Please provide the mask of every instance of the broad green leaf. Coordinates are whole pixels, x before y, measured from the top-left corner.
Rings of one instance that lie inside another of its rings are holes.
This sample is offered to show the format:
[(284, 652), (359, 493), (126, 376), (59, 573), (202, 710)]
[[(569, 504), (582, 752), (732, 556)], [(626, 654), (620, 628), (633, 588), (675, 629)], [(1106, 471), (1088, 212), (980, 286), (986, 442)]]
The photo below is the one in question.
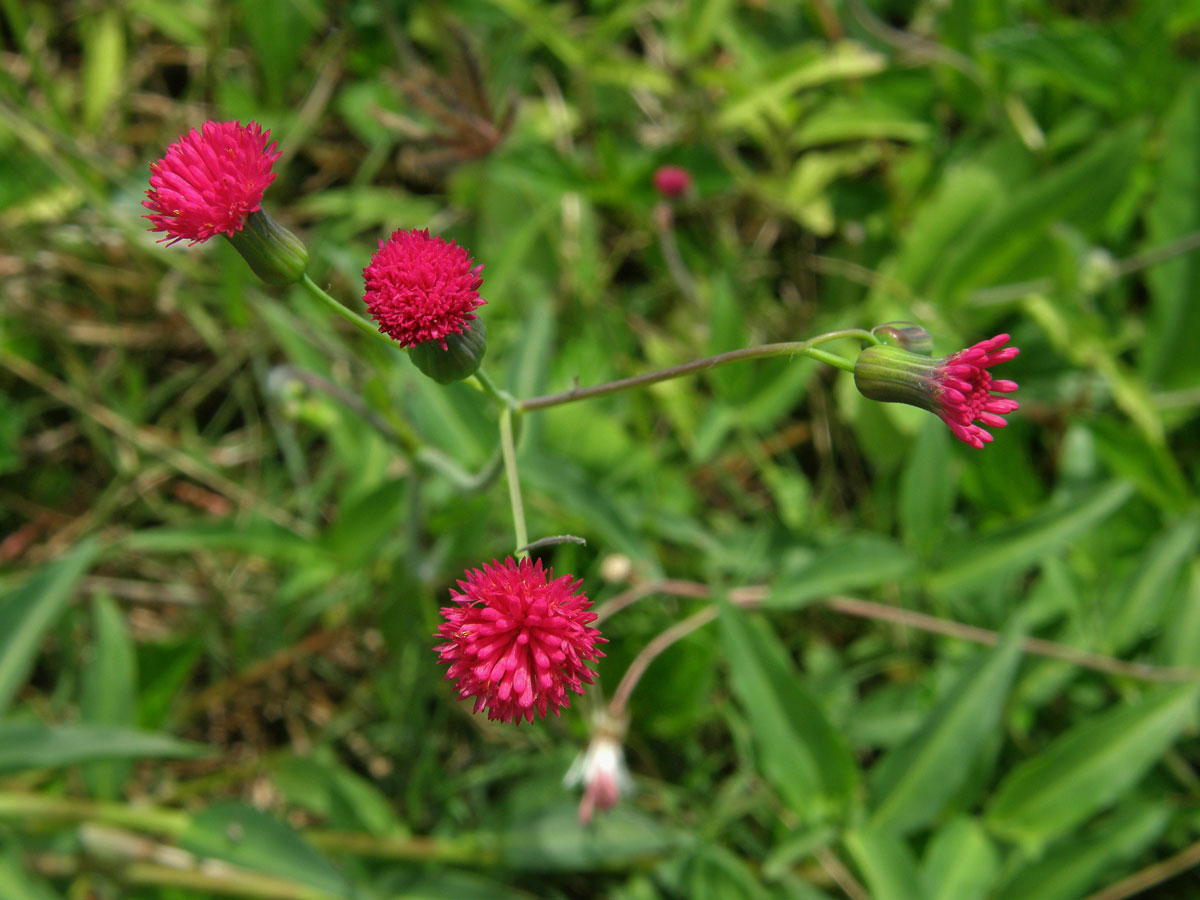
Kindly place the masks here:
[(505, 863), (514, 868), (535, 871), (580, 871), (633, 867), (655, 862), (689, 843), (689, 836), (630, 810), (619, 807), (595, 818), (586, 828), (578, 822), (577, 804), (564, 803), (548, 809), (538, 817), (512, 823), (504, 831), (501, 850)]
[(23, 584), (0, 598), (0, 715), (6, 712), (14, 696), (23, 685), (34, 663), (44, 634), (64, 611), (76, 584), (92, 564), (99, 552), (99, 545), (86, 539), (63, 557), (44, 566)]
[(836, 180), (859, 174), (877, 165), (884, 155), (879, 145), (866, 142), (843, 149), (811, 150), (801, 155), (783, 184), (778, 184), (774, 179), (764, 182), (763, 190), (769, 200), (781, 204), (801, 225), (817, 234), (824, 236), (831, 235), (836, 226), (835, 216), (828, 189)]
[(1078, 836), (1054, 847), (1037, 861), (1015, 873), (1013, 877), (999, 887), (995, 895), (1006, 900), (1076, 900), (1103, 883), (1102, 875), (1119, 871), (1121, 865), (1137, 859), (1162, 834), (1173, 812), (1168, 804), (1154, 805), (1137, 805), (1117, 813)]
[[(1193, 387), (1200, 378), (1200, 366), (1194, 353), (1188, 352), (1189, 336), (1200, 332), (1200, 305), (1195, 301), (1200, 289), (1200, 258), (1193, 252), (1154, 266), (1145, 274), (1151, 300), (1145, 337), (1139, 342), (1141, 368), (1151, 382), (1174, 387)], [(1155, 194), (1147, 211), (1145, 228), (1149, 247), (1162, 246), (1200, 229), (1200, 164), (1193, 149), (1200, 144), (1200, 77), (1193, 76), (1179, 86), (1166, 122), (1161, 144), (1162, 157), (1158, 164)]]
[(242, 525), (232, 520), (177, 528), (168, 527), (148, 529), (131, 534), (121, 539), (119, 546), (123, 549), (155, 553), (190, 552), (201, 550), (235, 550), (250, 556), (258, 556), (279, 562), (302, 563), (322, 555), (321, 549), (308, 540), (284, 528), (263, 522)]
[(35, 722), (11, 722), (0, 722), (0, 773), (66, 766), (98, 760), (133, 760), (145, 758), (192, 758), (204, 755), (207, 751), (205, 747), (163, 734), (102, 725), (47, 725)]
[(0, 852), (0, 897), (24, 900), (59, 900), (62, 896), (41, 879), (30, 874), (23, 863), (19, 849), (14, 843), (9, 842), (5, 844)]
[(1082, 153), (1030, 183), (1017, 188), (955, 243), (935, 274), (929, 288), (930, 300), (952, 302), (972, 288), (990, 284), (1002, 279), (1031, 253), (1045, 244), (1047, 227), (1059, 220), (1082, 216), (1098, 220), (1106, 205), (1122, 188), (1136, 159), (1142, 140), (1143, 128), (1136, 124), (1118, 130), (1095, 141)]
[(825, 824), (801, 829), (796, 833), (775, 842), (762, 866), (763, 877), (775, 882), (780, 879), (804, 858), (810, 856), (817, 850), (828, 846), (837, 839), (838, 831), (833, 827)]
[(1113, 709), (1087, 719), (1054, 740), (1050, 745), (1012, 770), (995, 791), (987, 809), (987, 823), (998, 835), (1035, 846), (1066, 832), (1092, 814), (1111, 804), (1146, 773), (1194, 718), (1196, 701), (1200, 694), (1200, 685), (1161, 686), (1134, 700), (1120, 703)]
[(170, 0), (130, 0), (127, 9), (131, 17), (145, 19), (148, 24), (161, 31), (175, 43), (187, 47), (199, 47), (204, 45), (212, 17), (218, 12), (206, 4), (189, 4), (183, 6)]
[(906, 843), (894, 834), (862, 829), (857, 829), (845, 834), (844, 844), (850, 856), (861, 873), (873, 900), (925, 900), (917, 865)]
[(402, 531), (411, 510), (405, 502), (411, 485), (408, 479), (394, 479), (386, 482), (365, 496), (345, 505), (334, 524), (321, 536), (320, 545), (346, 569), (359, 569), (377, 557), (380, 546), (390, 536)]
[(950, 432), (938, 418), (928, 417), (913, 443), (908, 460), (901, 477), (899, 501), (899, 513), (901, 529), (906, 546), (926, 556), (945, 538), (947, 520), (954, 504), (956, 493), (956, 481), (951, 470)]
[[(92, 655), (85, 666), (80, 708), (82, 721), (91, 725), (129, 727), (134, 726), (137, 683), (135, 648), (127, 632), (122, 610), (107, 596), (96, 596), (92, 606), (93, 634)], [(118, 797), (131, 769), (128, 762), (111, 761), (85, 764), (82, 774), (89, 793), (98, 799), (113, 800)]]
[(729, 664), (733, 690), (750, 721), (761, 773), (798, 816), (809, 822), (845, 813), (858, 779), (857, 764), (844, 740), (830, 722), (817, 699), (809, 691), (783, 645), (765, 623), (753, 620), (744, 612), (725, 605), (720, 614), (721, 634)]
[[(554, 349), (553, 345), (556, 331), (556, 322), (552, 307), (548, 301), (531, 304), (525, 317), (522, 329), (522, 352), (514, 356), (509, 368), (509, 381), (513, 394), (518, 397), (528, 397), (537, 394), (545, 387)], [(533, 427), (531, 422), (524, 427)]]
[(1111, 417), (1092, 420), (1088, 425), (1095, 438), (1098, 453), (1113, 473), (1129, 480), (1146, 496), (1165, 510), (1177, 513), (1187, 508), (1193, 493), (1176, 459), (1167, 447), (1149, 440), (1141, 431), (1128, 428), (1123, 421)]
[(1200, 646), (1200, 560), (1194, 560), (1190, 565), (1176, 603), (1166, 614), (1164, 621), (1171, 624), (1163, 630), (1158, 643), (1160, 657), (1165, 664), (1176, 666), (1193, 666), (1197, 664), (1197, 650)]
[(922, 295), (949, 253), (960, 241), (964, 232), (971, 228), (1003, 199), (1003, 191), (996, 174), (978, 165), (962, 164), (951, 167), (902, 232), (900, 250), (883, 266), (886, 276), (873, 289), (873, 313), (882, 316), (902, 315), (892, 303), (903, 303), (898, 309), (907, 309), (910, 292)]
[(124, 19), (117, 9), (103, 9), (81, 21), (84, 62), (81, 78), (83, 123), (88, 130), (95, 130), (110, 112), (116, 101), (122, 85), (125, 55)]
[(1121, 593), (1116, 605), (1106, 616), (1105, 633), (1108, 645), (1118, 651), (1124, 650), (1149, 633), (1163, 628), (1163, 610), (1168, 607), (1184, 566), (1194, 557), (1200, 537), (1200, 515), (1192, 514), (1181, 519), (1150, 542), (1142, 557), (1138, 570), (1125, 591)]
[(429, 872), (415, 871), (411, 868), (399, 869), (393, 867), (384, 878), (379, 888), (386, 900), (537, 900), (536, 895), (482, 876), (441, 867)]
[(834, 593), (873, 587), (902, 578), (914, 568), (915, 560), (909, 553), (892, 541), (878, 536), (861, 535), (849, 537), (831, 546), (795, 555), (800, 558), (786, 561), (764, 605), (771, 608), (797, 608), (815, 598)]
[(838, 98), (806, 116), (792, 137), (797, 150), (823, 144), (865, 140), (890, 140), (914, 142), (926, 140), (932, 132), (929, 124), (879, 102), (873, 102), (866, 98), (856, 98), (852, 101)]
[(180, 846), (200, 856), (216, 858), (257, 871), (292, 880), (330, 896), (352, 898), (355, 892), (334, 866), (303, 840), (299, 834), (275, 817), (238, 803), (222, 802), (210, 807), (192, 818), (190, 825), (179, 837)]
[(316, 194), (305, 196), (294, 204), (295, 209), (313, 217), (349, 219), (358, 229), (373, 228), (382, 231), (386, 229), (424, 227), (438, 211), (438, 207), (427, 198), (377, 184), (368, 186), (356, 186), (341, 188), (328, 188)]
[(316, 5), (301, 4), (291, 0), (242, 0), (237, 5), (240, 9), (242, 26), (254, 51), (253, 58), (262, 75), (267, 101), (276, 107), (283, 107), (287, 100), (287, 85), (292, 82), (303, 51), (316, 23), (307, 17), (320, 7)]
[(983, 900), (998, 872), (1000, 865), (999, 854), (984, 829), (975, 819), (961, 817), (950, 820), (934, 834), (926, 849), (920, 872), (926, 900)]
[(930, 577), (928, 585), (931, 592), (942, 595), (993, 581), (997, 577), (1018, 571), (1059, 550), (1075, 538), (1103, 521), (1125, 503), (1133, 493), (1133, 487), (1125, 481), (1114, 481), (1071, 503), (1062, 503), (1002, 532), (963, 542), (942, 567)]
[(820, 45), (806, 46), (776, 57), (771, 64), (771, 70), (749, 81), (749, 87), (733, 96), (725, 105), (718, 118), (718, 124), (724, 129), (735, 129), (753, 124), (759, 117), (775, 113), (797, 90), (841, 79), (865, 77), (883, 71), (888, 63), (886, 57), (853, 42), (846, 41), (831, 47)]
[(373, 784), (340, 763), (333, 752), (326, 748), (319, 748), (309, 756), (292, 757), (283, 762), (274, 775), (275, 782), (288, 801), (316, 812), (328, 821), (330, 828), (352, 831), (364, 830), (373, 834), (388, 834), (402, 830), (389, 800)]
[(1080, 98), (1105, 107), (1116, 107), (1121, 99), (1124, 82), (1125, 64), (1117, 44), (1099, 28), (1085, 22), (1063, 21), (1047, 27), (1024, 25), (992, 32), (981, 39), (981, 49), (1018, 72), (1025, 78), (1040, 77), (1048, 83), (1065, 87), (1078, 94)]
[(688, 880), (689, 884), (688, 900), (771, 900), (772, 896), (746, 864), (726, 848), (713, 844), (706, 844), (696, 848), (696, 854), (693, 858)]
[(887, 753), (870, 772), (870, 783), (873, 801), (869, 824), (873, 830), (906, 832), (930, 823), (964, 782), (983, 747), (999, 726), (1006, 699), (1020, 658), (1020, 637), (1014, 632), (1000, 646), (980, 654), (979, 664), (966, 671), (945, 698), (934, 707), (909, 740)]

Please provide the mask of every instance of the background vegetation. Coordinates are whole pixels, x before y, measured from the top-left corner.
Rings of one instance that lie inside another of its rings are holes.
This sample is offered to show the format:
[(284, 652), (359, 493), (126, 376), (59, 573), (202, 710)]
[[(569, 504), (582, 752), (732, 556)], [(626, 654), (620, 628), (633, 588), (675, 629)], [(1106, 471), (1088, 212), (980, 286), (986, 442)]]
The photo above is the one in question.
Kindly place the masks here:
[[(1200, 879), (1186, 872), (1200, 838), (1197, 649), (1200, 645), (1200, 416), (1200, 256), (1200, 4), (1057, 0), (572, 3), (273, 0), (2, 2), (0, 99), (0, 896), (16, 898), (804, 898), (995, 900), (1198, 896)], [(1004, 374), (1021, 382), (1022, 411), (984, 452), (958, 445), (933, 416), (858, 399), (849, 376), (806, 360), (756, 363), (528, 416), (520, 458), (532, 533), (587, 537), (542, 555), (601, 601), (667, 577), (724, 590), (764, 585), (761, 613), (731, 607), (657, 659), (632, 697), (628, 753), (637, 793), (585, 830), (561, 776), (587, 740), (588, 714), (648, 639), (710, 601), (660, 590), (609, 620), (601, 684), (560, 720), (519, 727), (489, 725), (454, 700), (431, 651), (438, 609), (462, 570), (513, 549), (502, 481), (467, 494), (387, 436), (397, 429), (475, 471), (495, 449), (495, 414), (469, 386), (441, 388), (295, 291), (263, 288), (228, 245), (158, 247), (140, 217), (150, 160), (206, 118), (262, 121), (284, 150), (266, 206), (308, 242), (313, 277), (359, 310), (360, 274), (378, 240), (397, 227), (427, 227), (465, 244), (484, 265), (490, 372), (518, 397), (605, 380), (735, 347), (901, 318), (921, 321), (944, 353), (1007, 330), (1023, 352)], [(696, 182), (667, 225), (650, 177), (664, 162), (687, 166)], [(857, 616), (846, 595), (941, 619), (886, 623)]]

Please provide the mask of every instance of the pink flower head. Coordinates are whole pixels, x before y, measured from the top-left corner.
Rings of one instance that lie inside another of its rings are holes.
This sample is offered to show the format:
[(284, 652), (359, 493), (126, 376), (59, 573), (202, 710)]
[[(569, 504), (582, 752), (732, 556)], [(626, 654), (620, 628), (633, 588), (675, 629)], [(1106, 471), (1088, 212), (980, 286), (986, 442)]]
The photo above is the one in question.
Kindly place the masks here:
[(653, 182), (656, 189), (661, 195), (667, 198), (675, 198), (683, 195), (691, 188), (692, 180), (690, 173), (682, 167), (671, 165), (666, 165), (657, 169), (653, 177)]
[(474, 310), (486, 302), (479, 297), (482, 264), (476, 265), (468, 252), (453, 242), (430, 236), (428, 230), (401, 230), (393, 233), (386, 243), (381, 240), (377, 251), (363, 273), (366, 285), (364, 299), (380, 330), (404, 346), (410, 348), (429, 341), (438, 341), (443, 349), (447, 348), (446, 335), (464, 333), (475, 318)]
[(944, 358), (937, 367), (936, 407), (933, 411), (946, 423), (957, 438), (979, 450), (994, 437), (975, 422), (995, 428), (1003, 427), (1008, 423), (1001, 417), (1019, 408), (1019, 403), (1011, 399), (994, 396), (993, 392), (1010, 394), (1018, 389), (1016, 381), (994, 380), (988, 370), (1019, 355), (1018, 347), (1002, 347), (1009, 339), (1009, 334), (1001, 334)]
[(882, 345), (868, 347), (861, 352), (854, 368), (855, 383), (861, 393), (869, 398), (886, 402), (901, 402), (927, 409), (940, 417), (958, 439), (978, 449), (993, 440), (993, 436), (976, 422), (995, 428), (1007, 425), (1003, 416), (1020, 408), (1015, 400), (994, 395), (1016, 392), (1018, 385), (1012, 381), (993, 379), (988, 369), (1018, 356), (1018, 348), (1002, 346), (1009, 340), (1009, 334), (1001, 334), (944, 358), (936, 359), (896, 346)]
[(218, 234), (232, 235), (241, 229), (248, 215), (259, 210), (264, 192), (275, 178), (272, 167), (280, 155), (274, 142), (268, 145), (270, 132), (253, 123), (207, 121), (199, 131), (193, 130), (168, 147), (166, 156), (151, 165), (150, 188), (142, 205), (152, 212), (145, 216), (153, 225), (150, 231), (167, 233), (161, 240), (170, 244), (186, 239), (192, 243), (203, 242)]
[(518, 563), (510, 557), (502, 564), (496, 562), (468, 572), (458, 583), (461, 593), (450, 591), (455, 605), (440, 610), (445, 620), (436, 633), (447, 641), (435, 648), (441, 663), (448, 664), (447, 680), (456, 680), (460, 698), (475, 697), (474, 713), (486, 708), (489, 720), (532, 721), (535, 712), (543, 719), (550, 710), (556, 715), (570, 704), (567, 689), (581, 695), (594, 674), (583, 663), (602, 657), (595, 644), (605, 641), (589, 623), (597, 618), (586, 595), (577, 592), (582, 582), (566, 575), (554, 580), (552, 570), (544, 571), (541, 563), (523, 559)]

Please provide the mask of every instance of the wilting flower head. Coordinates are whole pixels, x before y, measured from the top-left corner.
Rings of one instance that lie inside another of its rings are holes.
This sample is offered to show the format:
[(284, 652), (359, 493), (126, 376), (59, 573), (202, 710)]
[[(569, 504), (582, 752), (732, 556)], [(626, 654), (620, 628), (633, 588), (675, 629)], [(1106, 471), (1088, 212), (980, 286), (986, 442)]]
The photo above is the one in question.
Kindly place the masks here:
[(171, 244), (185, 239), (195, 243), (205, 241), (217, 234), (232, 236), (242, 228), (248, 215), (260, 209), (264, 191), (276, 178), (271, 168), (280, 155), (274, 143), (268, 144), (270, 133), (253, 121), (244, 126), (238, 122), (219, 122), (207, 121), (199, 131), (193, 130), (170, 146), (165, 157), (151, 164), (150, 188), (142, 205), (152, 212), (144, 217), (153, 223), (151, 231), (167, 233), (161, 240)]
[(996, 396), (992, 393), (1012, 393), (1019, 387), (1014, 381), (994, 380), (988, 369), (1015, 357), (1019, 351), (1014, 347), (1003, 347), (1010, 335), (1002, 334), (944, 358), (935, 359), (895, 346), (879, 345), (864, 348), (854, 366), (855, 384), (864, 396), (878, 401), (907, 403), (934, 412), (945, 422), (956, 437), (978, 449), (994, 439), (977, 421), (991, 427), (1004, 427), (1007, 421), (1001, 417), (1019, 408), (1015, 400)]
[(656, 189), (661, 195), (667, 198), (674, 198), (685, 194), (691, 187), (692, 179), (688, 170), (678, 166), (668, 165), (658, 168), (654, 173), (653, 182)]
[(621, 796), (632, 791), (632, 783), (624, 758), (622, 739), (624, 732), (624, 724), (611, 721), (606, 713), (598, 717), (593, 735), (585, 752), (577, 756), (564, 778), (564, 786), (569, 787), (582, 784), (584, 789), (579, 808), (579, 819), (582, 824), (589, 824), (596, 809), (605, 810), (613, 808), (619, 801)]
[(479, 297), (483, 264), (475, 265), (469, 253), (453, 242), (430, 236), (428, 230), (401, 230), (394, 232), (388, 240), (379, 242), (379, 249), (363, 272), (366, 286), (364, 299), (380, 330), (404, 346), (410, 348), (429, 341), (436, 341), (446, 350), (446, 336), (465, 332), (475, 318), (474, 310), (486, 302)]
[(595, 646), (604, 640), (590, 623), (596, 619), (587, 596), (577, 592), (582, 582), (567, 574), (554, 580), (552, 570), (543, 571), (541, 562), (523, 559), (518, 563), (510, 557), (503, 563), (493, 562), (465, 573), (465, 580), (458, 581), (459, 592), (450, 591), (455, 605), (440, 610), (446, 621), (436, 631), (446, 642), (435, 648), (448, 668), (446, 679), (456, 681), (460, 698), (475, 697), (474, 713), (486, 708), (489, 720), (532, 721), (535, 712), (543, 719), (550, 710), (556, 715), (569, 704), (568, 689), (580, 695), (595, 676), (583, 663), (604, 656)]

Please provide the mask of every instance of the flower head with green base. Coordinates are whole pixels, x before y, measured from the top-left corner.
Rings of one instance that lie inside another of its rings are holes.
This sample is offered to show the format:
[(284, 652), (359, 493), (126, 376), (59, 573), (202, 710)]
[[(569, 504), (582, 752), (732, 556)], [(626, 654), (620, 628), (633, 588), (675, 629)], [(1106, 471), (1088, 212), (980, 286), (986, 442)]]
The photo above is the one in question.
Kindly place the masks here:
[(217, 235), (224, 235), (263, 281), (274, 285), (294, 284), (303, 277), (308, 261), (307, 249), (297, 237), (276, 222), (262, 208), (263, 194), (277, 177), (271, 169), (280, 155), (268, 132), (256, 123), (207, 121), (199, 131), (192, 130), (169, 147), (165, 156), (151, 165), (150, 188), (142, 205), (152, 211), (144, 217), (152, 222), (151, 231), (165, 232), (168, 246), (184, 239), (193, 244), (204, 242)]
[(280, 154), (267, 132), (258, 123), (222, 122), (207, 121), (200, 130), (190, 131), (169, 147), (165, 156), (151, 165), (150, 188), (142, 205), (150, 210), (151, 231), (167, 233), (161, 240), (172, 244), (180, 240), (188, 240), (193, 244), (206, 241), (219, 233), (231, 237), (244, 226), (247, 216), (261, 208), (263, 194), (276, 178), (272, 168)]
[(1003, 416), (1020, 408), (1015, 400), (994, 395), (1016, 392), (1018, 385), (1013, 381), (993, 379), (988, 369), (1018, 356), (1018, 348), (1005, 346), (1010, 335), (1002, 334), (938, 360), (900, 347), (881, 344), (865, 348), (860, 354), (854, 368), (855, 384), (864, 396), (878, 401), (907, 403), (933, 412), (943, 420), (958, 439), (978, 449), (994, 439), (979, 423), (994, 428), (1007, 425)]
[(445, 350), (448, 336), (469, 330), (477, 308), (487, 302), (480, 298), (482, 264), (476, 265), (467, 250), (450, 241), (429, 234), (428, 230), (401, 230), (393, 233), (387, 241), (380, 241), (378, 250), (364, 271), (365, 287), (364, 299), (380, 330), (405, 347), (414, 347), (434, 340)]

